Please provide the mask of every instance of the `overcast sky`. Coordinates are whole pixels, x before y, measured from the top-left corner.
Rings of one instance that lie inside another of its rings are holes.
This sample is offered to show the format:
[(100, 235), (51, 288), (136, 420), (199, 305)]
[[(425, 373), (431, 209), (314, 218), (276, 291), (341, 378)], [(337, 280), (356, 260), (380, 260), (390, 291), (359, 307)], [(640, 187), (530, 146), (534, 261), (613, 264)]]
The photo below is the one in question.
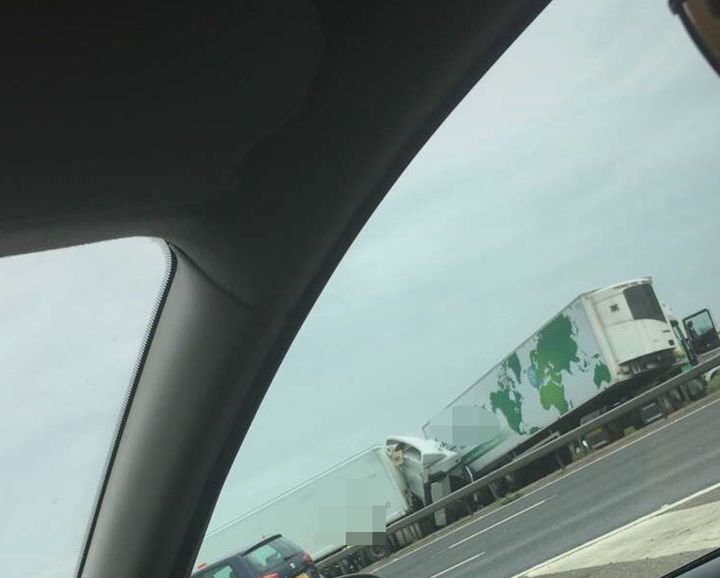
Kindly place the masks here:
[[(464, 100), (411, 164), (351, 248), (308, 318), (279, 371), (229, 477), (211, 527), (227, 521), (330, 466), (394, 434), (419, 434), (421, 425), (581, 292), (639, 276), (653, 276), (658, 294), (680, 317), (705, 306), (720, 316), (720, 264), (716, 257), (720, 203), (717, 155), (720, 132), (720, 84), (662, 0), (556, 0)], [(71, 575), (114, 425), (165, 270), (165, 255), (158, 245), (142, 239), (0, 260), (0, 469), (0, 559), (7, 574), (59, 578)]]

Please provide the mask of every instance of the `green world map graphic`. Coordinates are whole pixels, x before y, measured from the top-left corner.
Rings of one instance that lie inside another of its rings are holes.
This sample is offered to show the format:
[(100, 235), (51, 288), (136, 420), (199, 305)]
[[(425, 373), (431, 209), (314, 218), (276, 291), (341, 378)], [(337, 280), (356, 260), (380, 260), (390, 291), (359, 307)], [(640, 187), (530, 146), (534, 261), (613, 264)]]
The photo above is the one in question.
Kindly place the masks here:
[(523, 410), (524, 397), (520, 387), (526, 380), (539, 398), (540, 404), (544, 410), (556, 409), (561, 415), (572, 409), (572, 404), (567, 398), (565, 385), (563, 381), (564, 376), (586, 372), (598, 389), (605, 383), (610, 383), (611, 377), (608, 367), (600, 358), (599, 354), (589, 355), (577, 345), (577, 327), (568, 316), (561, 314), (544, 327), (537, 335), (535, 346), (529, 353), (529, 364), (524, 368), (516, 352), (502, 362), (497, 371), (497, 389), (489, 394), (490, 405), (493, 412), (501, 412), (507, 421), (510, 428), (519, 434), (534, 434), (539, 428), (524, 421)]

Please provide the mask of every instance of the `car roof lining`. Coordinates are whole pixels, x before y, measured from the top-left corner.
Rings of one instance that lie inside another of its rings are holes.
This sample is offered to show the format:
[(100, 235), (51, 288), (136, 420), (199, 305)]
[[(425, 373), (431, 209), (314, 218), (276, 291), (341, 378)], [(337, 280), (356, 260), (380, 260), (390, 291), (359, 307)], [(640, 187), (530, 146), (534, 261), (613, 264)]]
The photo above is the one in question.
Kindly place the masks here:
[[(439, 11), (434, 3), (322, 2), (316, 6), (302, 0), (269, 2), (265, 11), (253, 5), (238, 16), (238, 28), (249, 33), (242, 46), (258, 46), (249, 56), (264, 54), (269, 38), (291, 29), (295, 40), (277, 49), (273, 72), (260, 75), (252, 57), (237, 62), (238, 87), (244, 98), (234, 108), (232, 98), (219, 104), (210, 96), (187, 101), (185, 93), (178, 96), (181, 106), (166, 105), (168, 86), (183, 88), (197, 70), (206, 71), (201, 76), (213, 90), (229, 75), (227, 62), (210, 49), (189, 62), (188, 70), (177, 67), (156, 80), (140, 72), (131, 84), (122, 75), (98, 94), (81, 90), (95, 78), (91, 67), (85, 83), (56, 86), (51, 75), (46, 85), (23, 82), (24, 75), (7, 81), (55, 95), (24, 114), (14, 112), (29, 97), (28, 90), (17, 90), (2, 119), (9, 146), (0, 181), (4, 195), (2, 255), (132, 235), (159, 236), (176, 245), (227, 290), (246, 303), (263, 302), (272, 291), (311, 271), (304, 259), (309, 254), (319, 255), (318, 246), (337, 236), (359, 212), (365, 220), (408, 162), (438, 125), (427, 118), (443, 118), (472, 85), (486, 58), (495, 59), (503, 49), (503, 30), (527, 23), (518, 6), (536, 12), (545, 2), (515, 1), (488, 5), (465, 1)], [(71, 130), (73, 119), (87, 111), (91, 118), (113, 117), (114, 121)], [(221, 108), (232, 130), (206, 119), (207, 111)], [(142, 125), (163, 103), (170, 112), (149, 126)], [(158, 83), (140, 91), (145, 97), (127, 97), (152, 80)], [(155, 50), (168, 60), (177, 55), (171, 50)], [(266, 96), (276, 93), (290, 95), (276, 102)], [(304, 35), (285, 21), (303, 24)], [(167, 126), (184, 127), (173, 132)], [(182, 11), (175, 18), (188, 18)]]
[[(229, 67), (221, 51), (209, 49), (181, 57), (167, 46), (185, 37), (159, 34), (159, 45), (151, 45), (155, 28), (142, 29), (146, 60), (160, 54), (186, 64), (165, 70), (155, 62), (121, 91), (129, 69), (115, 52), (79, 80), (61, 78), (51, 69), (71, 62), (31, 49), (40, 21), (50, 29), (59, 22), (68, 30), (46, 36), (59, 43), (44, 46), (50, 52), (94, 22), (37, 17), (50, 3), (32, 3), (33, 14), (4, 19), (4, 44), (16, 42), (18, 60), (5, 84), (15, 87), (1, 113), (7, 128), (5, 164), (0, 181), (4, 198), (0, 254), (7, 255), (136, 235), (165, 238), (175, 253), (176, 269), (103, 486), (102, 499), (80, 567), (82, 577), (187, 576), (226, 475), (263, 396), (298, 329), (345, 251), (404, 168), (449, 112), (548, 2), (515, 0), (494, 3), (460, 0), (455, 3), (281, 0), (237, 3), (236, 11), (218, 8), (215, 18), (223, 21), (210, 47), (225, 46), (234, 30), (244, 30), (237, 53), (248, 52)], [(198, 17), (191, 7), (172, 11), (160, 7), (151, 21), (162, 28), (178, 19), (177, 31), (195, 30), (181, 24)], [(167, 90), (171, 73), (204, 79), (186, 90)], [(238, 88), (239, 104), (219, 94), (227, 77), (248, 81)], [(90, 35), (86, 48), (106, 38)], [(122, 28), (106, 37), (124, 39)], [(201, 87), (215, 87), (214, 96)]]

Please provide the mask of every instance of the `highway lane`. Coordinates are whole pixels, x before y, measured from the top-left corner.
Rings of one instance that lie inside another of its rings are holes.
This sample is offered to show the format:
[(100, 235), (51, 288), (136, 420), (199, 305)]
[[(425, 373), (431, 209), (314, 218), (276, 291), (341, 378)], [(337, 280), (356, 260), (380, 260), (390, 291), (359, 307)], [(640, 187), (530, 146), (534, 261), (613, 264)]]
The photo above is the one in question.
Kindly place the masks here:
[(720, 399), (660, 427), (648, 435), (610, 452), (600, 460), (582, 465), (568, 474), (498, 510), (462, 522), (446, 534), (433, 538), (418, 550), (389, 563), (385, 561), (368, 570), (383, 578), (415, 578), (510, 577), (571, 549), (720, 481)]

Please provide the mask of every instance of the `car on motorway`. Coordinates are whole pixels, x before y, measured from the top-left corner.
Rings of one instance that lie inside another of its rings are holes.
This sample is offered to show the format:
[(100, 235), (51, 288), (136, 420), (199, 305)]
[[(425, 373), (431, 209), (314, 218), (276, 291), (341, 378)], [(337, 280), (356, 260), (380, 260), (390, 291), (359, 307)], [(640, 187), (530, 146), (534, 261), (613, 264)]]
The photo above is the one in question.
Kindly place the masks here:
[(240, 550), (237, 554), (225, 558), (210, 565), (206, 565), (192, 574), (193, 578), (321, 578), (319, 573), (311, 557), (307, 552), (287, 538), (277, 534)]
[[(317, 0), (249, 0), (217, 3), (18, 3), (3, 15), (1, 223), (0, 406), (0, 455), (8, 466), (0, 478), (0, 555), (5, 573), (56, 578), (185, 578), (191, 574), (204, 536), (390, 429), (412, 431), (455, 389), (499, 358), (529, 324), (596, 281), (649, 268), (686, 310), (717, 306), (716, 226), (717, 83), (662, 5), (623, 1), (385, 2)], [(500, 559), (490, 549), (502, 523), (419, 565), (423, 576), (502, 575), (503, 564), (525, 564), (551, 555), (550, 538), (573, 539), (561, 526), (588, 513), (600, 522), (609, 518), (591, 495), (588, 507), (538, 523), (525, 542), (501, 537), (514, 551)], [(360, 545), (376, 540), (387, 504), (355, 508), (363, 478), (337, 489), (348, 498), (328, 532)], [(230, 560), (208, 560), (204, 570), (226, 578), (249, 567), (267, 578), (288, 571), (272, 538)], [(532, 382), (536, 411), (563, 412), (566, 404), (559, 365), (536, 350), (545, 373), (519, 373), (513, 379)], [(640, 482), (678, 473), (642, 462)], [(519, 401), (509, 372), (493, 398)], [(298, 550), (287, 550), (290, 560), (312, 578), (311, 564)], [(571, 345), (562, 352), (564, 367), (584, 364)], [(643, 506), (654, 496), (632, 487), (632, 502)], [(714, 553), (691, 564), (716, 568), (720, 558)], [(696, 1), (671, 2), (681, 16)], [(510, 521), (522, 524), (524, 511), (518, 508)], [(682, 481), (698, 481), (689, 468)]]

